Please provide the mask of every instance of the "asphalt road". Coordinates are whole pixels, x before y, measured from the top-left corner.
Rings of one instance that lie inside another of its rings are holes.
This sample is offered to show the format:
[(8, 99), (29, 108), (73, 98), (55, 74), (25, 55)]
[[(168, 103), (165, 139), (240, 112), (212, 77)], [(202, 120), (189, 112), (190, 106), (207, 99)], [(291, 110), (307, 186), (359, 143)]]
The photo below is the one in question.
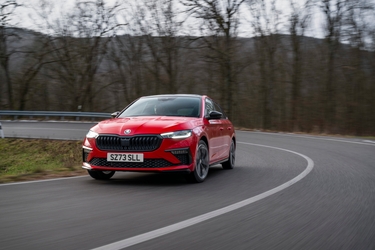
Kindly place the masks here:
[[(375, 249), (375, 142), (366, 140), (237, 131), (238, 146), (235, 170), (224, 170), (219, 166), (212, 167), (206, 181), (200, 184), (187, 184), (182, 176), (176, 175), (134, 173), (118, 173), (109, 181), (96, 181), (87, 176), (36, 182), (0, 185), (0, 249), (91, 249), (103, 247), (103, 249), (120, 249), (129, 245), (128, 249), (306, 249)], [(82, 139), (91, 123), (80, 123), (2, 122), (5, 137), (37, 137), (67, 139)]]
[(90, 128), (97, 123), (83, 122), (54, 122), (22, 121), (2, 121), (2, 126), (3, 132), (5, 137), (26, 138), (35, 138), (54, 139), (71, 140), (82, 140)]

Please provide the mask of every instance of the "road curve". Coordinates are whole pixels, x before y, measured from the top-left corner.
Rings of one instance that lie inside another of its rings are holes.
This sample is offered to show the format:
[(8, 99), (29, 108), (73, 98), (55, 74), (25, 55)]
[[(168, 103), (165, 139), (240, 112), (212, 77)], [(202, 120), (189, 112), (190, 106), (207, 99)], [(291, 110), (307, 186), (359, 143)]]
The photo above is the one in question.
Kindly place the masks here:
[[(0, 246), (4, 249), (92, 249), (100, 247), (106, 248), (136, 237), (142, 239), (126, 249), (375, 249), (375, 144), (371, 141), (351, 139), (237, 131), (238, 142), (236, 168), (232, 170), (223, 170), (218, 166), (212, 167), (206, 182), (195, 185), (185, 183), (183, 176), (134, 173), (117, 173), (111, 181), (96, 181), (87, 176), (74, 178), (6, 185), (0, 185)], [(46, 138), (77, 139), (83, 136), (92, 124), (66, 123), (17, 123), (3, 122), (4, 135), (10, 137), (33, 137), (41, 133)], [(149, 239), (141, 237), (149, 233), (248, 201), (245, 205), (176, 230)], [(286, 187), (265, 197), (259, 195), (270, 193), (279, 187)], [(10, 126), (13, 132), (9, 134)]]

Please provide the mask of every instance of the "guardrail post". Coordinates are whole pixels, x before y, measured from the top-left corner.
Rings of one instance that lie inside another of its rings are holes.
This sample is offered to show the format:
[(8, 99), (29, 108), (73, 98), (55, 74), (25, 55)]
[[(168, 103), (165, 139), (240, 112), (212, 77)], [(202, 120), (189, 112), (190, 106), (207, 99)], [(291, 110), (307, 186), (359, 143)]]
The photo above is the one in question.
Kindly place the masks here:
[(4, 133), (2, 129), (2, 125), (0, 121), (0, 138), (4, 138)]

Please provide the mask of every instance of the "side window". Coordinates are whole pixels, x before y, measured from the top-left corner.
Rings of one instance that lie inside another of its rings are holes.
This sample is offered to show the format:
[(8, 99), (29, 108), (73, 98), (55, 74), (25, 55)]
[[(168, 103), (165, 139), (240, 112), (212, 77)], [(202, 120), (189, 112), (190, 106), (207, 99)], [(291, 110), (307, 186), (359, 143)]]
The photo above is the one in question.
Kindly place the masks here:
[(214, 104), (211, 100), (207, 98), (205, 102), (205, 116), (207, 116), (210, 112), (215, 110)]
[(214, 102), (214, 104), (215, 110), (221, 112), (223, 115), (222, 119), (223, 117), (223, 119), (227, 119), (227, 117), (224, 112), (218, 104)]

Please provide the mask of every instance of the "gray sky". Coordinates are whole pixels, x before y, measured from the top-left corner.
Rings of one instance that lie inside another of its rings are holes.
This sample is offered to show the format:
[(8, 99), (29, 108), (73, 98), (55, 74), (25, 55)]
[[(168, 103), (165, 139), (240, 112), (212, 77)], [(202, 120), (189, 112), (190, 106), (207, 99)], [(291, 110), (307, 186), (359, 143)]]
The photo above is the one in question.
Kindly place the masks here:
[[(24, 6), (17, 9), (16, 13), (16, 17), (12, 19), (12, 24), (16, 26), (36, 30), (45, 33), (50, 33), (45, 24), (37, 13), (41, 14), (41, 3), (44, 1), (38, 0), (17, 0)], [(61, 13), (67, 12), (73, 8), (76, 0), (66, 0), (62, 1), (58, 0), (44, 0), (45, 5), (50, 11), (48, 15), (49, 22), (52, 23), (54, 19), (56, 19), (62, 15)], [(287, 17), (291, 11), (289, 0), (277, 0), (277, 9), (281, 12), (280, 17), (279, 33), (287, 33)], [(323, 24), (323, 20), (322, 15), (319, 15), (317, 10), (315, 9), (312, 19), (313, 21), (308, 31), (307, 29), (306, 35), (320, 38), (324, 37), (324, 35), (321, 28)], [(241, 19), (241, 24), (239, 30), (239, 36), (249, 37), (253, 36), (253, 31), (249, 23), (251, 18), (247, 8), (243, 4)], [(118, 0), (124, 2), (124, 9), (129, 9), (130, 4), (136, 0)], [(294, 0), (301, 9), (305, 0)], [(116, 0), (105, 0), (106, 4), (113, 5)], [(194, 20), (191, 18), (187, 24), (194, 25)], [(195, 33), (190, 35), (196, 35)], [(375, 0), (368, 0), (373, 1)]]

